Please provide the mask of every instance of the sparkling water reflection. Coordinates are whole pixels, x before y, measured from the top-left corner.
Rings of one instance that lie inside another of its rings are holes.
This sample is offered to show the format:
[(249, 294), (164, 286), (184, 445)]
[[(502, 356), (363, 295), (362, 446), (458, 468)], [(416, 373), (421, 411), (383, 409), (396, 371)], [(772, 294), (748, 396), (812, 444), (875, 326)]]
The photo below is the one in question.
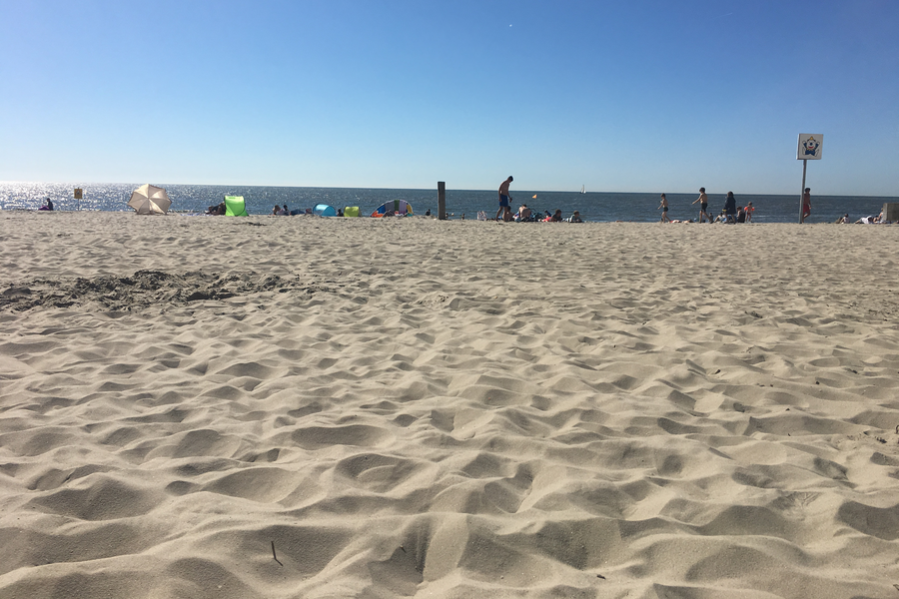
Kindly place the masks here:
[[(170, 185), (153, 183), (165, 188), (173, 202), (171, 211), (177, 213), (202, 213), (210, 206), (220, 203), (224, 195), (243, 195), (251, 215), (270, 214), (274, 205), (287, 205), (291, 210), (310, 208), (321, 202), (339, 208), (359, 205), (362, 215), (368, 215), (384, 202), (402, 198), (412, 204), (416, 214), (437, 213), (437, 190), (430, 190), (192, 185)], [(586, 221), (625, 221), (652, 222), (660, 218), (658, 193), (562, 192), (517, 191), (513, 189), (513, 212), (522, 202), (538, 212), (561, 210), (566, 217), (577, 209)], [(75, 210), (128, 211), (127, 203), (131, 193), (139, 184), (0, 182), (0, 210), (37, 210), (49, 196), (58, 210), (69, 211)], [(813, 196), (813, 215), (807, 222), (832, 222), (847, 212), (853, 221), (862, 216), (878, 214), (885, 202), (899, 202), (897, 197), (833, 196)], [(756, 209), (753, 220), (757, 222), (798, 222), (799, 195), (762, 195), (742, 194), (735, 190), (738, 206), (751, 201)], [(476, 218), (480, 210), (492, 219), (498, 207), (496, 191), (471, 191), (447, 189), (447, 209), (453, 218)], [(670, 218), (684, 220), (698, 217), (698, 205), (691, 205), (698, 195), (669, 193)], [(717, 214), (723, 206), (725, 191), (721, 193), (710, 193), (710, 211)], [(72, 193), (75, 187), (83, 188), (83, 200), (75, 200)]]

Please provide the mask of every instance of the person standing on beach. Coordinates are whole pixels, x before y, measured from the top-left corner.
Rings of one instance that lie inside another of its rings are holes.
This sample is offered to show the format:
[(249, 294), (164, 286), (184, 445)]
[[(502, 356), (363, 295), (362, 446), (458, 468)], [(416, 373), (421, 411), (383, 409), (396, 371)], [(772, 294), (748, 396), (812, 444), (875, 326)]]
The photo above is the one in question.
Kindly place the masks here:
[(668, 212), (669, 208), (667, 199), (665, 194), (663, 192), (660, 197), (661, 197), (660, 206), (656, 209), (661, 209), (662, 211), (661, 222), (670, 222), (670, 217), (669, 219)]
[(724, 210), (726, 217), (726, 222), (730, 224), (736, 224), (736, 201), (733, 192), (729, 191), (727, 194), (725, 201)]
[(713, 222), (707, 211), (708, 205), (708, 199), (704, 186), (699, 189), (700, 194), (698, 198), (692, 204), (700, 203), (700, 212), (699, 223), (703, 223), (703, 218), (707, 219), (709, 223)]
[(802, 216), (800, 222), (804, 222), (807, 217), (810, 216), (811, 211), (811, 207), (810, 188), (805, 188), (802, 198)]
[(499, 207), (494, 220), (499, 220), (506, 207), (510, 207), (510, 200), (512, 199), (509, 194), (509, 188), (510, 184), (513, 180), (513, 176), (509, 176), (500, 186), (498, 191), (499, 197)]

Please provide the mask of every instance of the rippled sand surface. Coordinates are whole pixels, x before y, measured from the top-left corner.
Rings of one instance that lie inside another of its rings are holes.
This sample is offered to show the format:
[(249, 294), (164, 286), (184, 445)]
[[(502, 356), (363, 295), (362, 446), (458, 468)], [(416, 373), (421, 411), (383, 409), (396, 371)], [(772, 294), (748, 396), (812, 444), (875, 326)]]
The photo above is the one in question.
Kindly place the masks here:
[(896, 598), (899, 570), (899, 227), (811, 225), (508, 224), (402, 219), (140, 217), (124, 213), (0, 213), (0, 598), (252, 598), (535, 597), (705, 599)]

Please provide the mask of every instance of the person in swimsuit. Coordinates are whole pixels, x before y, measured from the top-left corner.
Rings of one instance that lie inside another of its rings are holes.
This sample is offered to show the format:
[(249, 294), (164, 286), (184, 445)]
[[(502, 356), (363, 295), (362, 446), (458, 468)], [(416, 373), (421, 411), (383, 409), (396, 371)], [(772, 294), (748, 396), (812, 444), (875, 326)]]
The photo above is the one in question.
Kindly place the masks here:
[(807, 217), (810, 216), (811, 210), (810, 188), (805, 188), (802, 198), (802, 215), (800, 221), (801, 223), (804, 222)]
[(661, 222), (671, 222), (668, 216), (668, 212), (669, 208), (667, 199), (665, 194), (663, 192), (661, 195), (661, 200), (659, 208), (656, 208), (662, 210)]
[(519, 220), (522, 222), (533, 220), (532, 210), (528, 208), (526, 204), (522, 204), (519, 209)]
[(509, 194), (509, 188), (510, 184), (513, 180), (513, 176), (509, 176), (500, 186), (498, 191), (499, 197), (499, 207), (494, 220), (499, 220), (505, 208), (510, 206), (510, 200), (512, 199)]
[(701, 208), (699, 222), (702, 223), (704, 218), (708, 220), (709, 223), (713, 222), (710, 216), (707, 211), (708, 205), (708, 199), (704, 187), (699, 188), (700, 196), (692, 204), (700, 203)]

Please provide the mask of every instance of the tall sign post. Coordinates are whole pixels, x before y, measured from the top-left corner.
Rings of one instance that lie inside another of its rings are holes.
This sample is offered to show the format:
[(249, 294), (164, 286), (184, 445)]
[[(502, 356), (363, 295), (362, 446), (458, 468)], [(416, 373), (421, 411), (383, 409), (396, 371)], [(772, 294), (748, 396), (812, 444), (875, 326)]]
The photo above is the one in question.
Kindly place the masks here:
[(802, 160), (803, 164), (802, 183), (800, 193), (799, 223), (803, 224), (805, 215), (804, 210), (804, 198), (806, 178), (806, 169), (808, 160), (820, 160), (822, 156), (823, 142), (823, 134), (799, 134), (797, 150), (797, 160)]
[(74, 188), (74, 199), (78, 200), (78, 209), (80, 212), (81, 208), (81, 203), (83, 192), (82, 188)]

